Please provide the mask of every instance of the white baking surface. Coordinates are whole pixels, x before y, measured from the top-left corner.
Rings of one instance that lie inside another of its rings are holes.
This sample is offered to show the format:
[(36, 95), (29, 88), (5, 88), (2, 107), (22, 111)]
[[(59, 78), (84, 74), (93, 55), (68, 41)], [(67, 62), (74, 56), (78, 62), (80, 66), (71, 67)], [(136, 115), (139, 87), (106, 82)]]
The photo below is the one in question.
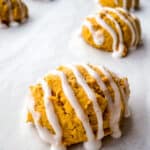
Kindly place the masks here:
[[(0, 107), (0, 150), (49, 150), (49, 145), (47, 145), (40, 140), (35, 130), (26, 127), (22, 119), (22, 112), (25, 101), (25, 96), (28, 90), (28, 86), (35, 81), (45, 73), (56, 66), (61, 64), (85, 62), (104, 65), (121, 75), (128, 76), (131, 88), (130, 107), (132, 111), (132, 117), (124, 122), (123, 137), (116, 140), (109, 138), (104, 139), (102, 150), (150, 150), (150, 99), (150, 50), (150, 21), (149, 17), (150, 13), (150, 0), (141, 0), (142, 5), (140, 11), (135, 13), (137, 14), (141, 20), (143, 31), (143, 39), (144, 45), (131, 53), (125, 59), (113, 59), (110, 53), (100, 52), (86, 45), (76, 37), (74, 32), (79, 28), (85, 16), (92, 13), (97, 9), (94, 0), (59, 0), (51, 1), (27, 0), (26, 3), (28, 4), (30, 12), (30, 18), (28, 22), (22, 26), (9, 28), (10, 29), (0, 29)], [(74, 146), (69, 150), (83, 150), (82, 145)]]

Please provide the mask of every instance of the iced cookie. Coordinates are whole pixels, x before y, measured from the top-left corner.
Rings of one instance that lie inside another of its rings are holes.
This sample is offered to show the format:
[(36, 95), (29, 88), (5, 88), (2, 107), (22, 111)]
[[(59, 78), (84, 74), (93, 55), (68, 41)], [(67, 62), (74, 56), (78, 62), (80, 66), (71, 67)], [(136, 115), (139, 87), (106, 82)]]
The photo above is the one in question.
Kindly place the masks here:
[(103, 8), (97, 13), (91, 16), (86, 17), (86, 18), (83, 23), (81, 31), (81, 35), (85, 41), (87, 43), (95, 48), (105, 51), (112, 52), (114, 57), (122, 57), (126, 56), (129, 50), (130, 49), (134, 49), (138, 46), (141, 41), (141, 30), (140, 23), (137, 17), (121, 8), (116, 8), (116, 9), (107, 7)]
[(79, 143), (83, 142), (86, 150), (98, 150), (101, 146), (101, 140), (105, 137), (103, 136), (111, 135), (115, 138), (121, 137), (120, 123), (123, 122), (123, 118), (130, 115), (128, 107), (128, 100), (130, 93), (128, 82), (127, 78), (122, 78), (117, 75), (106, 68), (101, 66), (93, 65), (80, 64), (78, 65), (69, 65), (61, 66), (45, 75), (37, 84), (31, 86), (28, 98), (28, 107), (27, 122), (33, 124), (42, 140), (43, 140), (51, 145), (51, 150), (66, 150), (68, 146)]
[(21, 23), (25, 21), (28, 17), (28, 10), (26, 5), (20, 0), (0, 0), (0, 22), (3, 24), (5, 24), (9, 26), (11, 24), (9, 23), (16, 22)]

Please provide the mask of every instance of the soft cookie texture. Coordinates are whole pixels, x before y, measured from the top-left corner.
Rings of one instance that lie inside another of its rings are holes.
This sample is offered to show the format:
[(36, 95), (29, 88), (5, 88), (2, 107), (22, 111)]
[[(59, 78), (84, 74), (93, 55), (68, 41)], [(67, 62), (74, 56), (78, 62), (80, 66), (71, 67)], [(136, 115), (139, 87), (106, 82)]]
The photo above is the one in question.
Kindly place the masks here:
[(111, 52), (113, 52), (113, 56), (116, 57), (122, 57), (126, 56), (129, 50), (129, 49), (133, 48), (135, 49), (139, 44), (141, 40), (141, 30), (140, 23), (137, 17), (121, 8), (115, 8), (117, 9), (111, 8), (107, 7), (103, 8), (97, 13), (93, 15), (86, 17), (86, 18), (83, 23), (81, 31), (81, 35), (85, 41), (87, 43), (95, 48), (106, 51)]
[(65, 147), (74, 144), (84, 142), (84, 146), (86, 150), (88, 150), (88, 147), (95, 150), (99, 150), (100, 146), (101, 140), (104, 136), (111, 135), (116, 138), (121, 137), (120, 123), (124, 117), (129, 117), (128, 100), (130, 93), (128, 82), (127, 78), (122, 78), (110, 71), (106, 68), (101, 66), (93, 65), (80, 64), (78, 65), (66, 65), (58, 67), (57, 69), (50, 72), (37, 82), (37, 84), (31, 86), (30, 89), (28, 101), (28, 107), (27, 122), (35, 125), (41, 139), (50, 144), (52, 149), (61, 150), (67, 149)]
[(28, 9), (26, 5), (20, 0), (0, 0), (0, 22), (9, 26), (11, 22), (16, 22), (21, 23), (25, 21), (28, 17)]
[(113, 8), (117, 7), (121, 7), (128, 10), (133, 9), (138, 9), (140, 4), (139, 5), (140, 1), (141, 0), (98, 0), (99, 4), (103, 6), (109, 7), (113, 7)]

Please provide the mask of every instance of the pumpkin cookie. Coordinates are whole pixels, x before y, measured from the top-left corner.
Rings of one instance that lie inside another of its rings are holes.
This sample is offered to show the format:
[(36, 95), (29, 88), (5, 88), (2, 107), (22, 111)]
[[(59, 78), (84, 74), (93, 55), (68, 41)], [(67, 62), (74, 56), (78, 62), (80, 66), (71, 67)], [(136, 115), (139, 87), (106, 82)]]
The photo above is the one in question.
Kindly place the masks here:
[(20, 0), (0, 0), (0, 22), (9, 26), (11, 22), (16, 22), (21, 23), (25, 21), (28, 17), (28, 10), (26, 5)]
[(126, 56), (129, 50), (129, 49), (133, 48), (135, 49), (139, 44), (141, 40), (141, 30), (140, 23), (137, 17), (121, 8), (115, 8), (117, 9), (111, 8), (106, 7), (101, 9), (98, 13), (92, 16), (87, 17), (84, 22), (82, 26), (82, 29), (81, 34), (84, 40), (90, 45), (98, 49), (110, 52), (113, 52), (113, 56), (116, 57), (122, 57)]
[(128, 104), (128, 100), (130, 93), (128, 82), (127, 78), (121, 78), (117, 75), (106, 68), (101, 66), (93, 65), (80, 64), (78, 65), (72, 65), (60, 66), (55, 70), (50, 72), (34, 85), (30, 86), (30, 92), (28, 100), (28, 107), (27, 122), (34, 124), (41, 139), (50, 144), (52, 150), (65, 150), (67, 146), (79, 143), (84, 142), (84, 146), (86, 150), (99, 150), (101, 144), (101, 140), (104, 136), (111, 135), (116, 138), (121, 136), (120, 124), (123, 118), (129, 116)]

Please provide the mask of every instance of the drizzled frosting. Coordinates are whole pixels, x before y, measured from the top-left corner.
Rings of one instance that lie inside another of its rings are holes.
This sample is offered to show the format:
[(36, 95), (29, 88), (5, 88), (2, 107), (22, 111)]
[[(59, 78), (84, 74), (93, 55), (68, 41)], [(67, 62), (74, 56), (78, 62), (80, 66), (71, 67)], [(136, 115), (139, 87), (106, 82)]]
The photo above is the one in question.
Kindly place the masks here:
[(121, 97), (120, 93), (119, 88), (113, 79), (111, 75), (107, 69), (99, 66), (99, 68), (109, 80), (111, 86), (115, 94), (114, 95), (114, 102), (113, 106), (110, 107), (114, 107), (113, 112), (114, 113), (112, 118), (110, 120), (113, 128), (113, 132), (112, 136), (116, 138), (120, 137), (121, 136), (121, 132), (119, 128), (119, 124), (121, 112)]
[[(48, 75), (52, 75), (57, 76), (60, 78), (63, 91), (65, 95), (75, 112), (77, 116), (82, 123), (83, 127), (84, 127), (87, 138), (87, 140), (84, 144), (84, 148), (87, 150), (95, 149), (93, 150), (99, 150), (101, 146), (101, 140), (104, 136), (103, 121), (103, 116), (102, 111), (98, 104), (96, 96), (93, 90), (89, 86), (83, 76), (75, 65), (66, 65), (65, 67), (71, 70), (75, 77), (78, 84), (82, 87), (89, 99), (93, 104), (93, 108), (97, 117), (98, 129), (96, 138), (95, 135), (90, 124), (88, 116), (85, 113), (74, 93), (74, 92), (69, 83), (66, 75), (63, 71), (56, 70), (49, 72)], [(118, 85), (113, 78), (113, 76), (117, 76), (114, 73), (112, 77), (112, 75), (109, 70), (103, 67), (99, 66), (94, 66), (107, 77), (110, 84), (114, 92), (114, 102), (113, 102), (106, 84), (102, 79), (98, 72), (94, 70), (91, 66), (84, 64), (78, 65), (83, 67), (92, 78), (96, 80), (97, 84), (104, 94), (105, 98), (108, 102), (108, 107), (110, 114), (110, 128), (112, 132), (112, 136), (116, 138), (121, 136), (121, 132), (119, 128), (119, 124), (121, 112), (121, 105), (123, 99), (125, 106), (125, 117), (129, 116), (128, 102), (129, 94), (129, 86), (127, 81), (125, 81), (125, 89)], [(60, 124), (52, 102), (51, 101), (51, 95), (52, 97), (51, 89), (46, 81), (44, 79), (39, 82), (43, 91), (43, 98), (46, 115), (50, 124), (51, 124), (54, 130), (55, 134), (49, 133), (51, 132), (44, 128), (40, 124), (40, 117), (41, 119), (40, 113), (35, 110), (35, 105), (34, 100), (32, 96), (29, 100), (28, 107), (29, 112), (32, 114), (35, 126), (42, 140), (43, 140), (51, 145), (51, 150), (66, 150), (66, 147), (63, 145), (62, 140), (63, 135), (61, 126)]]
[(46, 82), (47, 81), (41, 80), (40, 83), (44, 92), (44, 97), (43, 97), (45, 109), (48, 120), (51, 124), (54, 129), (56, 134), (55, 135), (51, 134), (48, 130), (42, 127), (39, 122), (40, 118), (40, 114), (39, 113), (35, 111), (34, 106), (34, 102), (33, 98), (31, 102), (31, 99), (28, 104), (28, 108), (32, 115), (34, 119), (35, 125), (39, 134), (40, 138), (49, 144), (51, 144), (51, 150), (63, 150), (67, 149), (62, 145), (62, 130), (60, 125), (52, 103), (49, 99), (51, 95), (51, 91)]
[(92, 32), (94, 42), (98, 45), (102, 45), (104, 41), (104, 37), (102, 33), (100, 33), (100, 31), (95, 32), (95, 30), (93, 28), (91, 23), (87, 20), (85, 20), (84, 25), (86, 25), (88, 28), (90, 32), (91, 34)]
[[(86, 18), (83, 24), (84, 27), (88, 28), (88, 29), (91, 34), (93, 38), (94, 43), (98, 46), (102, 46), (105, 40), (104, 37), (103, 33), (101, 32), (101, 35), (99, 36), (96, 34), (98, 31), (94, 29), (94, 28), (91, 21), (90, 22), (89, 18), (94, 18), (98, 25), (99, 25), (103, 28), (109, 33), (113, 40), (112, 48), (113, 52), (112, 56), (113, 55), (115, 57), (119, 57), (123, 56), (124, 52), (127, 48), (124, 42), (124, 35), (122, 29), (122, 28), (119, 22), (111, 13), (113, 13), (117, 15), (121, 20), (123, 22), (128, 26), (131, 32), (131, 39), (130, 48), (135, 48), (138, 44), (140, 41), (140, 32), (135, 21), (137, 18), (123, 9), (119, 8), (116, 9), (104, 7), (105, 8), (102, 8), (100, 12), (93, 16), (90, 16)], [(104, 14), (106, 19), (111, 21), (115, 26), (116, 30), (104, 20), (104, 17), (102, 17), (102, 14)], [(98, 30), (101, 31), (100, 29)], [(126, 15), (128, 16), (125, 16)]]
[(97, 138), (99, 139), (103, 138), (104, 134), (103, 127), (103, 123), (102, 112), (98, 104), (95, 94), (90, 88), (86, 82), (83, 77), (75, 66), (71, 65), (73, 66), (70, 65), (69, 67), (72, 71), (74, 74), (76, 78), (78, 83), (82, 86), (84, 90), (87, 94), (88, 98), (93, 102), (93, 106), (97, 117), (98, 125), (98, 129)]

